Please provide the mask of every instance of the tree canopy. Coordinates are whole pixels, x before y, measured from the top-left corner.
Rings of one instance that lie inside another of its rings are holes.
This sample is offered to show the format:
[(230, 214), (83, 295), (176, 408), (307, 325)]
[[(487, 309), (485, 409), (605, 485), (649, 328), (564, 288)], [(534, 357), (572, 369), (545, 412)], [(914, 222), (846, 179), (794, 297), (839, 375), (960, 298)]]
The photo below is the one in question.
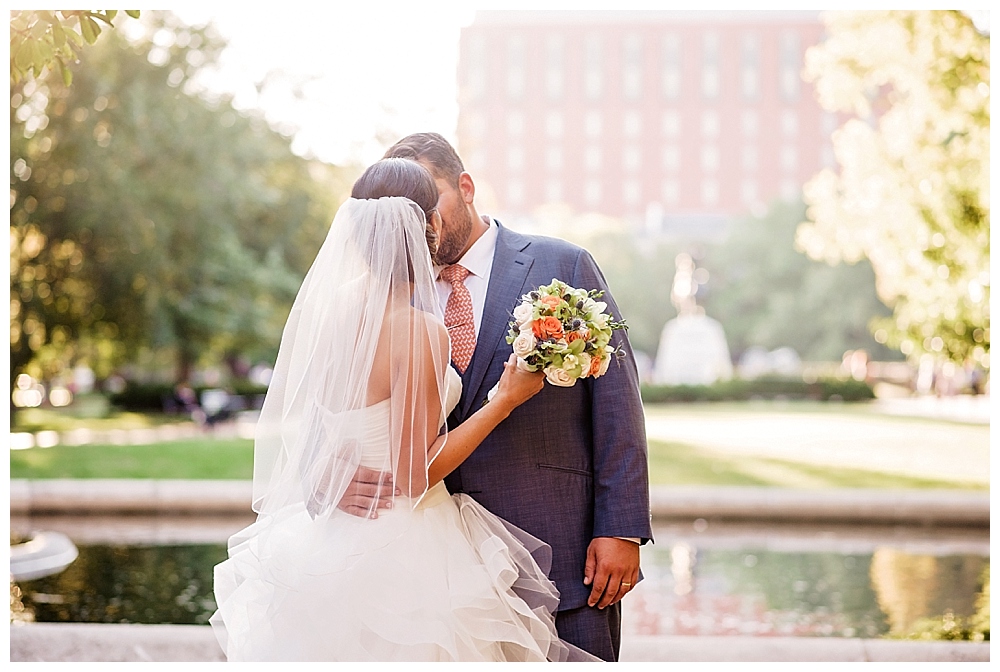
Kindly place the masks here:
[(832, 137), (840, 172), (825, 169), (804, 187), (808, 219), (799, 227), (797, 240), (813, 259), (853, 262), (866, 257), (874, 269), (879, 297), (893, 308), (893, 316), (876, 326), (882, 339), (912, 358), (926, 353), (961, 364), (970, 360), (989, 368), (989, 243), (990, 43), (966, 15), (957, 11), (864, 11), (826, 14), (828, 38), (806, 53), (806, 78), (814, 82), (822, 107), (851, 117)]
[(198, 360), (239, 353), (258, 358), (273, 357), (295, 291), (321, 243), (339, 199), (347, 190), (346, 171), (295, 156), (290, 149), (290, 139), (272, 130), (259, 115), (235, 110), (227, 99), (209, 100), (185, 90), (198, 69), (212, 63), (224, 45), (211, 29), (184, 26), (168, 13), (150, 16), (147, 37), (130, 42), (115, 31), (87, 50), (70, 87), (52, 73), (12, 89), (11, 163), (11, 378), (31, 363), (33, 375), (47, 377), (81, 360), (103, 375), (143, 350), (169, 354), (183, 379)]
[[(48, 69), (58, 69), (66, 86), (72, 83), (72, 71), (68, 66), (79, 61), (78, 54), (84, 43), (94, 44), (102, 31), (102, 23), (110, 27), (119, 10), (11, 10), (10, 68), (12, 85), (18, 84), (30, 74), (38, 78)], [(140, 10), (124, 10), (129, 17), (139, 18)]]

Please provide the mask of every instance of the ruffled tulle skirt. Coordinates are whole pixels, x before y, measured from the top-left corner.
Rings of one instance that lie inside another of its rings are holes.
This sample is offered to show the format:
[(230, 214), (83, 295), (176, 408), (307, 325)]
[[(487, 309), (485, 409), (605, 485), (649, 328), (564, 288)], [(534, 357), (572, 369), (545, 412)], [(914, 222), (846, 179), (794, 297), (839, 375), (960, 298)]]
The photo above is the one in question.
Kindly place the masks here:
[(546, 576), (549, 547), (495, 516), (466, 495), (450, 496), (442, 484), (436, 485), (415, 508), (400, 506), (372, 521), (339, 512), (314, 521), (303, 508), (290, 507), (274, 516), (265, 516), (230, 539), (229, 559), (215, 568), (215, 592), (218, 609), (210, 621), (229, 661), (501, 661), (594, 660), (581, 650), (558, 639), (553, 621), (559, 593)]

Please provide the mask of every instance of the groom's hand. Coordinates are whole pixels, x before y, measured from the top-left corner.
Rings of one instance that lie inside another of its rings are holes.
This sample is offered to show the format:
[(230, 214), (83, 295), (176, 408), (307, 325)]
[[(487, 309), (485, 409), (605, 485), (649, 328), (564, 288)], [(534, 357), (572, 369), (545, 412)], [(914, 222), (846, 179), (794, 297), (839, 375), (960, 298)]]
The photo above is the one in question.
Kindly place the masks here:
[(592, 540), (588, 548), (585, 569), (584, 584), (592, 586), (592, 592), (588, 599), (588, 605), (602, 609), (619, 601), (637, 583), (639, 575), (639, 544), (628, 540), (610, 537), (597, 537)]
[(337, 507), (347, 513), (360, 517), (377, 518), (377, 509), (390, 509), (393, 495), (401, 494), (399, 490), (393, 486), (391, 473), (359, 466)]

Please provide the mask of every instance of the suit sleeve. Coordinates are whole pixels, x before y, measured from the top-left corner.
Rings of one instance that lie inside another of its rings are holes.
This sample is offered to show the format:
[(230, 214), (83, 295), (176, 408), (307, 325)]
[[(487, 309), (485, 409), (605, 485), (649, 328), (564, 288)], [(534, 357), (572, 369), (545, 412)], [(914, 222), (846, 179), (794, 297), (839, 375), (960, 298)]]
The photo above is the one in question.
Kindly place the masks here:
[[(622, 329), (614, 332), (611, 344), (624, 355), (612, 363), (605, 375), (595, 379), (589, 379), (592, 426), (595, 510), (594, 515), (594, 537), (638, 537), (643, 544), (651, 539), (647, 444), (636, 362), (626, 331)], [(603, 290), (604, 294), (600, 300), (607, 303), (607, 311), (617, 320), (624, 320), (595, 261), (587, 251), (581, 250), (574, 271), (572, 285), (579, 288)]]

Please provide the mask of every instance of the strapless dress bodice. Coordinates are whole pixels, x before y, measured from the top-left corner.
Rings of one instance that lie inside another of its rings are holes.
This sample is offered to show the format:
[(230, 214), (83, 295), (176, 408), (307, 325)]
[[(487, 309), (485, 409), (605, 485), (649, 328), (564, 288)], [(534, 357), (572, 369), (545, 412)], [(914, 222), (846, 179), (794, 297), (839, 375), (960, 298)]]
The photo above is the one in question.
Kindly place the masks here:
[[(361, 465), (372, 469), (391, 470), (391, 458), (390, 415), (391, 399), (387, 399), (360, 410), (362, 426), (361, 431)], [(441, 422), (443, 423), (459, 401), (462, 389), (461, 377), (450, 365), (445, 378), (446, 386), (445, 405)]]

